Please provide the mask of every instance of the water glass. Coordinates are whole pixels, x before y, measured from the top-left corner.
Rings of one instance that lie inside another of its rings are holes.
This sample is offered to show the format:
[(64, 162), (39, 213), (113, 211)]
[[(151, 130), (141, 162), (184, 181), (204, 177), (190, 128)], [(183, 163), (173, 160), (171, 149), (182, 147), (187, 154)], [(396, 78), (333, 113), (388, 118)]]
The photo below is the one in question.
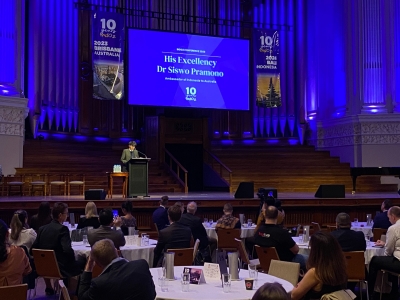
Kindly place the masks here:
[(358, 218), (354, 218), (354, 224), (357, 225), (358, 225)]
[(252, 225), (252, 219), (248, 219), (247, 222), (248, 227), (251, 227)]
[(182, 292), (189, 292), (190, 282), (190, 274), (188, 273), (183, 273), (181, 276), (181, 282)]
[(160, 283), (161, 291), (164, 292), (168, 292), (168, 279), (167, 281), (166, 277), (162, 277), (162, 279), (161, 277), (159, 281)]
[(209, 225), (211, 228), (213, 224), (213, 220), (211, 219), (209, 219)]
[(164, 268), (160, 268), (157, 270), (158, 274), (158, 285), (161, 286), (161, 283), (164, 277), (165, 279), (166, 275), (166, 269)]
[(370, 236), (367, 232), (367, 234), (365, 234), (366, 244), (367, 248), (370, 244)]
[(231, 288), (231, 275), (227, 273), (223, 273), (225, 274), (222, 274), (223, 286), (223, 292), (227, 293), (230, 292)]
[(204, 224), (208, 224), (208, 218), (204, 218), (203, 222)]
[(88, 245), (88, 239), (87, 235), (83, 235), (83, 245), (86, 246)]
[(255, 279), (254, 280), (254, 288), (257, 288), (258, 273), (257, 269), (257, 265), (253, 265), (249, 264), (248, 266), (249, 274), (249, 278)]

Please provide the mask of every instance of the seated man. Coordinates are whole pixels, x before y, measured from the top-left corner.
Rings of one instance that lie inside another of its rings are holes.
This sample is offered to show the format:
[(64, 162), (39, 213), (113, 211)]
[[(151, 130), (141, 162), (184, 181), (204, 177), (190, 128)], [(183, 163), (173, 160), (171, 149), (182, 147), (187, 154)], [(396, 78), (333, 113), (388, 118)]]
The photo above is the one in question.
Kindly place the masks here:
[[(63, 224), (66, 220), (68, 216), (68, 207), (66, 203), (58, 202), (54, 204), (52, 211), (53, 220), (48, 224), (41, 227), (40, 228), (36, 239), (32, 246), (32, 249), (45, 249), (54, 250), (60, 271), (63, 276), (68, 278), (79, 275), (82, 271), (86, 261), (86, 257), (79, 257), (76, 261), (74, 251), (71, 246), (71, 241), (68, 227), (64, 226)], [(50, 280), (46, 280), (46, 294), (51, 295), (55, 293), (51, 286)]]
[(223, 210), (224, 214), (218, 221), (217, 219), (216, 229), (220, 228), (223, 229), (241, 229), (241, 225), (240, 220), (232, 215), (233, 211), (233, 208), (231, 204), (227, 203), (226, 205), (225, 203)]
[(306, 270), (306, 261), (307, 257), (297, 253), (299, 252), (299, 248), (287, 231), (281, 228), (277, 225), (278, 211), (276, 207), (272, 206), (268, 206), (263, 212), (265, 217), (265, 221), (256, 232), (254, 236), (255, 244), (262, 247), (275, 247), (279, 257), (281, 261), (295, 262), (300, 263), (300, 267), (302, 270)]
[(360, 231), (355, 231), (351, 230), (351, 223), (350, 216), (345, 213), (339, 213), (336, 218), (336, 224), (337, 230), (330, 233), (338, 240), (341, 247), (344, 252), (351, 251), (366, 251), (366, 243), (364, 234)]
[(382, 212), (377, 214), (374, 219), (373, 222), (374, 222), (372, 228), (380, 228), (387, 229), (392, 225), (389, 220), (387, 212), (392, 206), (392, 201), (389, 199), (385, 199), (381, 205), (381, 210)]
[[(112, 241), (108, 239), (104, 239), (95, 243), (92, 248), (89, 258), (84, 271), (82, 275), (78, 293), (80, 300), (100, 300), (119, 299), (142, 300), (151, 300), (155, 299), (156, 293), (151, 273), (150, 274), (148, 263), (142, 259), (128, 262), (126, 259), (118, 257), (117, 251)], [(104, 271), (96, 278), (92, 279), (92, 271), (95, 264), (99, 266)]]
[(217, 239), (208, 237), (205, 228), (202, 223), (201, 219), (195, 215), (197, 208), (197, 204), (194, 202), (190, 202), (187, 206), (187, 213), (182, 215), (179, 221), (182, 224), (188, 226), (191, 230), (192, 235), (194, 240), (199, 239), (200, 242), (199, 247), (199, 251), (204, 251), (210, 244), (210, 256), (217, 247)]
[[(91, 247), (98, 241), (106, 238), (112, 240), (114, 244), (117, 249), (125, 245), (126, 242), (123, 234), (119, 227), (120, 225), (120, 221), (114, 222), (113, 217), (113, 212), (109, 209), (105, 209), (100, 212), (99, 217), (100, 227), (96, 229), (93, 229), (88, 232), (88, 240)], [(116, 229), (113, 229), (112, 226), (116, 226)]]
[[(387, 212), (389, 220), (393, 225), (389, 227), (386, 236), (386, 243), (380, 240), (379, 240), (374, 243), (378, 246), (384, 246), (384, 256), (374, 256), (370, 262), (369, 269), (368, 284), (369, 294), (372, 295), (374, 288), (376, 279), (378, 272), (382, 269), (398, 273), (400, 273), (400, 207), (396, 206), (392, 206)], [(395, 278), (391, 278), (392, 284), (392, 295), (397, 297), (398, 285), (398, 277), (393, 277)]]
[(157, 226), (159, 232), (160, 231), (169, 225), (168, 215), (167, 210), (168, 200), (169, 200), (168, 196), (163, 196), (159, 202), (160, 206), (153, 212), (152, 218), (153, 224), (154, 222)]
[(153, 267), (161, 266), (163, 252), (169, 249), (189, 248), (192, 236), (190, 228), (178, 222), (181, 217), (181, 211), (180, 207), (174, 205), (168, 208), (168, 215), (170, 226), (164, 229), (159, 232), (159, 236), (157, 244), (154, 250), (154, 258)]

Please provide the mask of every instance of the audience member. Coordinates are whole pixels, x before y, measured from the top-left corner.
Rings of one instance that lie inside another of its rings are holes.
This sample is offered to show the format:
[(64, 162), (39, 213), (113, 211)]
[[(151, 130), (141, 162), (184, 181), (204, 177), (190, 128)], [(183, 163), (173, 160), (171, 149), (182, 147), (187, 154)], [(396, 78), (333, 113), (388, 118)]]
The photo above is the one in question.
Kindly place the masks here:
[[(128, 262), (126, 259), (118, 257), (117, 251), (113, 243), (110, 239), (104, 239), (96, 242), (93, 246), (86, 266), (81, 278), (78, 295), (80, 300), (101, 300), (118, 299), (141, 300), (153, 300), (156, 296), (155, 288), (148, 264), (145, 260), (141, 259)], [(92, 271), (95, 264), (99, 266), (104, 271), (96, 278), (92, 279)]]
[(174, 205), (178, 206), (181, 210), (182, 216), (184, 213), (185, 207), (183, 203), (179, 201), (174, 204)]
[(233, 211), (233, 207), (230, 203), (226, 203), (228, 204), (225, 204), (223, 210), (224, 214), (221, 218), (217, 220), (216, 229), (220, 228), (223, 229), (240, 229), (241, 225), (240, 220), (232, 215)]
[[(64, 226), (63, 223), (68, 219), (68, 207), (66, 203), (58, 202), (54, 204), (52, 211), (53, 220), (47, 225), (40, 227), (37, 237), (31, 248), (34, 249), (45, 249), (54, 250), (60, 271), (63, 276), (67, 278), (79, 275), (82, 271), (86, 261), (86, 257), (79, 256), (77, 260), (75, 259), (75, 255), (71, 245), (71, 240), (68, 227)], [(45, 280), (46, 286), (46, 295), (54, 295), (54, 290), (51, 285), (50, 280)]]
[(159, 232), (160, 231), (169, 225), (168, 215), (167, 210), (168, 200), (169, 200), (168, 196), (163, 196), (160, 201), (159, 204), (160, 204), (158, 208), (153, 212), (152, 218), (153, 224), (154, 222), (157, 226)]
[[(114, 244), (117, 249), (125, 245), (126, 241), (124, 236), (122, 232), (118, 227), (120, 227), (120, 222), (114, 222), (112, 210), (108, 209), (103, 209), (100, 213), (99, 217), (100, 227), (96, 229), (93, 229), (88, 232), (88, 240), (91, 247), (98, 241), (104, 239), (108, 239), (112, 240)], [(111, 228), (114, 226), (116, 228)]]
[(200, 243), (199, 246), (199, 250), (204, 251), (210, 245), (210, 255), (212, 255), (213, 251), (217, 248), (217, 239), (210, 237), (208, 237), (205, 228), (202, 223), (202, 221), (199, 217), (195, 216), (197, 210), (197, 206), (196, 202), (190, 202), (187, 206), (187, 213), (182, 215), (179, 221), (182, 224), (190, 227), (193, 238), (195, 240), (199, 239)]
[[(374, 243), (378, 246), (384, 246), (384, 256), (375, 256), (371, 259), (369, 267), (368, 287), (370, 295), (372, 295), (377, 275), (379, 270), (383, 269), (394, 272), (400, 273), (400, 207), (396, 206), (392, 206), (387, 213), (389, 220), (393, 225), (389, 227), (386, 236), (386, 242), (379, 240)], [(397, 298), (398, 284), (398, 278), (396, 277), (391, 278), (392, 284), (392, 290), (391, 294)]]
[(9, 242), (13, 245), (20, 246), (24, 246), (28, 251), (31, 249), (32, 245), (36, 239), (37, 233), (27, 225), (28, 216), (26, 210), (17, 210), (14, 214), (11, 221), (10, 228), (10, 233)]
[(374, 219), (372, 228), (380, 228), (387, 229), (392, 225), (388, 217), (387, 211), (393, 206), (392, 203), (393, 202), (389, 199), (385, 199), (381, 205), (381, 210), (382, 212), (377, 214)]
[(22, 283), (23, 276), (28, 275), (32, 270), (28, 258), (23, 249), (14, 245), (9, 245), (9, 233), (8, 228), (4, 221), (0, 219), (0, 287), (5, 286), (17, 285)]
[(307, 262), (307, 268), (308, 270), (304, 277), (292, 291), (291, 298), (295, 300), (304, 299), (320, 299), (322, 295), (340, 290), (346, 288), (347, 280), (347, 276), (346, 263), (344, 255), (337, 240), (330, 234), (321, 231), (313, 234), (310, 240), (310, 255)]
[(51, 210), (49, 202), (42, 202), (39, 207), (38, 212), (38, 214), (31, 216), (30, 227), (33, 229), (37, 232), (38, 232), (40, 227), (48, 224), (52, 221)]
[(158, 267), (161, 263), (161, 259), (164, 252), (169, 249), (189, 248), (192, 235), (190, 228), (178, 222), (182, 216), (181, 209), (176, 205), (169, 207), (168, 212), (168, 216), (170, 225), (159, 232), (159, 236), (157, 244), (154, 250), (154, 258), (153, 267)]
[(289, 234), (287, 230), (280, 228), (277, 224), (278, 211), (276, 207), (272, 206), (268, 206), (263, 212), (265, 217), (265, 223), (261, 225), (259, 229), (255, 232), (254, 239), (256, 245), (263, 247), (275, 247), (279, 257), (281, 261), (295, 262), (299, 263), (302, 270), (306, 270), (306, 263), (307, 257), (298, 253), (300, 249)]
[(274, 282), (276, 283), (266, 283), (263, 285), (257, 290), (252, 298), (252, 300), (289, 300), (290, 298), (289, 294), (287, 293), (280, 283)]
[(80, 218), (77, 229), (82, 229), (88, 227), (92, 227), (95, 229), (99, 228), (100, 224), (99, 222), (99, 218), (97, 210), (97, 208), (94, 202), (91, 201), (86, 204), (85, 211), (85, 216)]
[(347, 252), (348, 251), (366, 251), (366, 243), (363, 231), (355, 231), (351, 230), (351, 223), (350, 216), (345, 213), (339, 213), (336, 218), (336, 225), (337, 229), (331, 233), (337, 240), (343, 251)]
[(132, 227), (136, 229), (137, 225), (136, 221), (136, 217), (135, 219), (132, 214), (133, 208), (132, 201), (126, 201), (122, 203), (122, 213), (125, 215), (120, 218), (121, 220), (121, 229), (125, 236), (129, 234), (129, 227)]

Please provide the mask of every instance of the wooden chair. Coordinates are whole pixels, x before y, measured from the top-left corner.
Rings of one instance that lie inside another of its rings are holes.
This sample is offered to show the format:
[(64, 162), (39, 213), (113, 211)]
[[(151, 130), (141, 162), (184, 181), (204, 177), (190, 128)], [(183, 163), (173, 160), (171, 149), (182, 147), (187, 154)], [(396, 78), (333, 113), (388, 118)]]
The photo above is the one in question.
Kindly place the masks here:
[(29, 195), (34, 196), (36, 192), (42, 192), (43, 196), (47, 196), (47, 185), (46, 174), (26, 174), (25, 177), (25, 181), (28, 185), (29, 191)]
[(277, 260), (272, 259), (270, 263), (270, 268), (269, 266), (268, 274), (285, 280), (289, 282), (294, 286), (296, 286), (297, 285), (300, 272), (300, 265), (299, 263), (289, 262)]
[(373, 231), (373, 240), (375, 241), (380, 240), (382, 235), (386, 235), (387, 231), (387, 229), (379, 228), (374, 228)]
[(198, 240), (197, 238), (196, 241), (194, 245), (193, 256), (193, 263), (194, 263), (198, 250), (200, 242), (199, 238)]
[(193, 264), (193, 254), (194, 248), (182, 248), (180, 249), (168, 249), (167, 252), (173, 252), (175, 253), (174, 258), (174, 266), (189, 266)]
[(337, 229), (336, 225), (327, 225), (328, 231), (328, 232), (332, 232), (336, 230)]
[(85, 187), (85, 174), (78, 174), (76, 175), (72, 174), (68, 174), (67, 177), (68, 195), (69, 196), (70, 196), (71, 190), (71, 186), (77, 186), (78, 188), (78, 194), (80, 194), (80, 188), (82, 185), (82, 195), (84, 195)]
[(23, 175), (9, 175), (3, 179), (5, 179), (5, 182), (4, 182), (7, 188), (7, 196), (10, 196), (11, 193), (13, 188), (15, 189), (18, 188), (19, 193), (22, 197), (24, 194), (24, 188), (25, 184), (24, 177)]
[(21, 285), (8, 286), (0, 287), (0, 299), (9, 300), (26, 300), (27, 298), (27, 291), (28, 287), (27, 284), (19, 284)]
[(270, 267), (271, 261), (272, 260), (280, 260), (280, 259), (276, 250), (275, 247), (268, 247), (270, 248), (265, 247), (261, 247), (257, 245), (255, 245), (256, 253), (257, 253), (261, 268), (264, 272), (268, 272)]
[(320, 223), (312, 222), (311, 223), (313, 231), (313, 233), (320, 231), (321, 231), (321, 228), (319, 224)]
[[(50, 279), (56, 279), (55, 283), (59, 280), (63, 280), (63, 276), (61, 274), (55, 254), (53, 250), (36, 249), (32, 249), (36, 270), (38, 277), (36, 280), (35, 289), (34, 295), (36, 295), (36, 291), (37, 281), (40, 277)], [(55, 289), (56, 291), (59, 284), (55, 285)]]
[(71, 300), (68, 290), (65, 285), (63, 281), (64, 280), (59, 280), (58, 283), (59, 285), (61, 290), (60, 295), (60, 296), (59, 300)]
[(259, 259), (256, 259), (250, 260), (244, 244), (242, 240), (240, 239), (235, 239), (237, 247), (237, 248), (239, 251), (240, 256), (242, 263), (242, 268), (244, 263), (248, 265), (254, 265), (259, 266), (260, 264), (260, 263)]
[(218, 240), (217, 243), (217, 249), (220, 250), (227, 250), (236, 251), (237, 249), (237, 244), (235, 240), (236, 239), (240, 239), (241, 231), (241, 229), (224, 229), (218, 228), (217, 233)]
[(67, 181), (66, 176), (62, 174), (49, 174), (48, 176), (49, 192), (49, 196), (51, 196), (52, 192), (52, 186), (64, 187), (64, 192), (63, 194), (64, 196), (66, 195), (66, 191)]
[[(361, 300), (362, 298), (362, 289), (361, 282), (364, 282), (367, 286), (367, 283), (365, 275), (365, 260), (364, 251), (353, 251), (351, 252), (344, 252), (347, 264), (346, 263), (348, 281), (351, 282), (358, 282), (360, 287), (359, 289)], [(369, 299), (368, 288), (366, 288), (367, 298), (368, 299)]]

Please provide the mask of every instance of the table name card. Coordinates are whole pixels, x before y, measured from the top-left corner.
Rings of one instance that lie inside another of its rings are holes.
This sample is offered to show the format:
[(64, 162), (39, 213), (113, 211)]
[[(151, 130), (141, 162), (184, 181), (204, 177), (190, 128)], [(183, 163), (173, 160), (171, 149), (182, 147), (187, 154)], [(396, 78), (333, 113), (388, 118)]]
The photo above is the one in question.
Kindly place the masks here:
[(221, 277), (220, 268), (219, 264), (209, 263), (204, 263), (203, 271), (205, 279), (208, 280), (217, 279), (215, 280), (220, 280)]
[(183, 273), (189, 273), (190, 275), (190, 284), (195, 284), (206, 283), (206, 281), (204, 277), (204, 274), (202, 269), (193, 268), (189, 268), (185, 267)]

